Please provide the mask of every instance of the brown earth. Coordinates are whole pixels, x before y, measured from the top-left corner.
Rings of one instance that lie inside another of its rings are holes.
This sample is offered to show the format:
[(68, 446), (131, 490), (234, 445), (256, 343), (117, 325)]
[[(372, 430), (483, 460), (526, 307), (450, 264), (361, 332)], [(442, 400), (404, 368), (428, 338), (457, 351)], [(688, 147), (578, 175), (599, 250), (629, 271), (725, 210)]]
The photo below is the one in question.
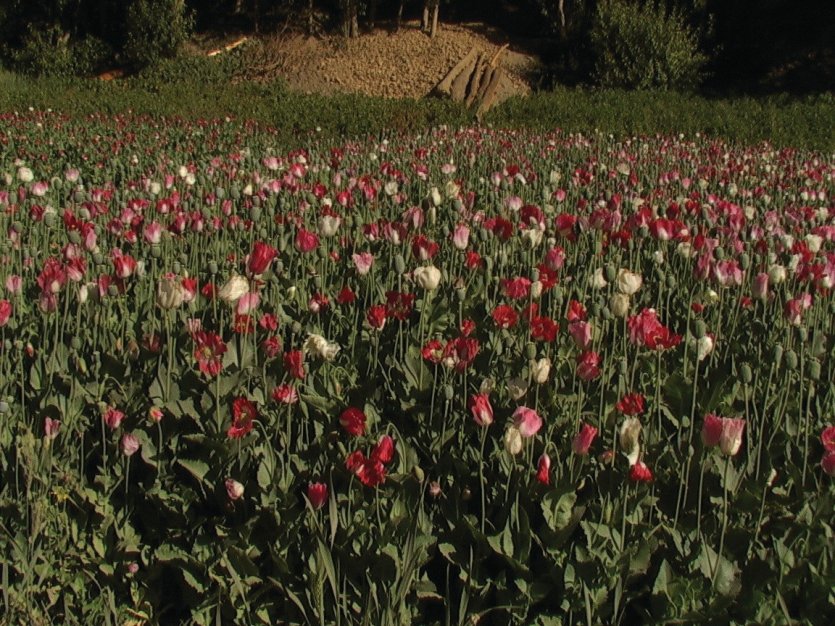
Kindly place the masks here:
[(241, 46), (242, 54), (247, 54), (245, 78), (263, 80), (282, 77), (291, 89), (308, 93), (356, 93), (393, 98), (418, 98), (428, 95), (439, 82), (472, 48), (492, 58), (504, 44), (511, 44), (499, 55), (498, 64), (506, 70), (513, 82), (520, 87), (522, 93), (530, 92), (530, 85), (540, 65), (538, 57), (517, 48), (497, 31), (482, 24), (443, 24), (434, 40), (420, 30), (418, 22), (405, 22), (399, 31), (378, 29), (354, 39), (335, 36), (311, 37), (295, 34), (278, 37), (262, 37)]

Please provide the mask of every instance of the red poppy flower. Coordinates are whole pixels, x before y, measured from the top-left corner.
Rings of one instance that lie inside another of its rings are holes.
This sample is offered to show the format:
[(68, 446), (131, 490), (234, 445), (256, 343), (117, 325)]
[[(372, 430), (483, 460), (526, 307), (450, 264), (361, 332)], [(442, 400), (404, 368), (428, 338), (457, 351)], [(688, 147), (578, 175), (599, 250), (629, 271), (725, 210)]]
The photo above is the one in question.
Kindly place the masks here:
[(439, 340), (431, 340), (422, 347), (421, 352), (423, 358), (436, 364), (440, 363), (443, 356), (443, 346)]
[(519, 277), (514, 279), (502, 279), (501, 282), (502, 288), (505, 295), (510, 298), (517, 299), (523, 299), (528, 297), (530, 292), (531, 282), (528, 278), (523, 277)]
[(366, 319), (369, 325), (370, 326), (375, 329), (380, 330), (385, 326), (387, 316), (386, 313), (386, 307), (383, 305), (374, 305), (367, 310)]
[(415, 294), (390, 291), (386, 293), (386, 311), (389, 316), (402, 321), (406, 321), (413, 310), (414, 302), (416, 297)]
[(532, 319), (530, 323), (531, 329), (531, 337), (535, 340), (541, 340), (547, 342), (554, 342), (560, 327), (548, 317), (538, 316)]
[(194, 356), (197, 361), (200, 371), (209, 377), (213, 377), (218, 375), (222, 368), (222, 362), (223, 356), (227, 350), (227, 347), (220, 336), (214, 333), (208, 333), (204, 331), (199, 331), (193, 334), (195, 345)]
[(341, 305), (350, 304), (356, 301), (356, 295), (348, 286), (344, 286), (340, 291), (336, 298), (336, 302)]
[(254, 404), (246, 398), (238, 397), (233, 402), (232, 408), (233, 418), (233, 422), (227, 431), (228, 438), (239, 438), (243, 437), (253, 429), (254, 421), (257, 417), (257, 411)]
[(348, 434), (355, 437), (360, 436), (364, 433), (367, 419), (363, 411), (355, 407), (349, 407), (342, 412), (339, 418), (340, 424)]
[(624, 396), (615, 406), (616, 410), (627, 416), (636, 416), (642, 414), (645, 410), (645, 398), (640, 393), (632, 393)]
[(511, 328), (517, 324), (519, 317), (515, 310), (510, 305), (499, 305), (493, 310), (492, 317), (495, 324), (500, 328)]
[(305, 378), (305, 371), (303, 361), (303, 353), (299, 350), (292, 350), (284, 354), (284, 367), (292, 377), (300, 380)]

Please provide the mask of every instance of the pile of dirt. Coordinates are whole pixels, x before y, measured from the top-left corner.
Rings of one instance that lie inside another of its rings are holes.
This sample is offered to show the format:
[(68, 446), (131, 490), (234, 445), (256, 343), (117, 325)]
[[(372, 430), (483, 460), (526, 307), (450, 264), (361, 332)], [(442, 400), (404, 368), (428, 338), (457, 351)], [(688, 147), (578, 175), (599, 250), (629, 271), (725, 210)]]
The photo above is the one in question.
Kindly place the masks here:
[[(418, 22), (405, 22), (399, 31), (379, 29), (354, 39), (335, 37), (317, 38), (294, 35), (260, 38), (256, 45), (247, 45), (245, 51), (248, 56), (246, 78), (264, 80), (282, 77), (291, 89), (307, 93), (357, 93), (390, 98), (420, 98), (429, 94), (460, 60), (473, 50), (491, 59), (509, 41), (498, 32), (482, 24), (443, 24), (435, 39), (420, 30)], [(530, 91), (530, 84), (540, 65), (539, 59), (534, 55), (520, 51), (511, 43), (501, 54), (499, 63), (510, 80), (523, 93)]]

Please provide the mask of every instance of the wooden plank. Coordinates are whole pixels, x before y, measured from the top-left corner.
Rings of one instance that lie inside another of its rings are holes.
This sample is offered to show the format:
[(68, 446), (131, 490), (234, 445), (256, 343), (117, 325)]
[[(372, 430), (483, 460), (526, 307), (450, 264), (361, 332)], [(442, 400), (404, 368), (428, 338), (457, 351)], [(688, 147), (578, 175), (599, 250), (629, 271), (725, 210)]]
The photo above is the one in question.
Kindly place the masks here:
[(438, 94), (445, 95), (450, 95), (453, 82), (464, 68), (473, 62), (478, 53), (475, 49), (471, 49), (467, 55), (463, 57), (441, 81), (437, 86), (435, 90)]
[(462, 102), (466, 99), (467, 88), (475, 71), (478, 57), (474, 55), (471, 60), (462, 70), (453, 82), (450, 91), (450, 96), (454, 102)]
[(465, 101), (465, 104), (469, 109), (475, 101), (481, 86), (481, 81), (485, 71), (488, 67), (488, 63), (483, 55), (479, 55), (479, 58), (467, 89), (467, 93)]
[(480, 120), (484, 113), (485, 113), (492, 107), (505, 72), (500, 68), (496, 68), (496, 70), (493, 74), (489, 84), (479, 105), (476, 112), (476, 117)]

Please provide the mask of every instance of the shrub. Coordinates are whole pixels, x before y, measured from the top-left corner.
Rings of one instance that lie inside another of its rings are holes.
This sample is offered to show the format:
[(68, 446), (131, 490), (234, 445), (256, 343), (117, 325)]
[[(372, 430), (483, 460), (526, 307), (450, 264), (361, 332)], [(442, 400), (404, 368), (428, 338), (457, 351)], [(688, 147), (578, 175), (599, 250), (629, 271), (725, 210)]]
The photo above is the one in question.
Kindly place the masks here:
[(191, 31), (193, 20), (185, 9), (184, 0), (134, 0), (128, 9), (126, 21), (127, 35), (123, 52), (127, 63), (139, 68), (158, 63), (161, 59), (170, 58), (176, 54), (181, 44), (185, 42)]
[(697, 37), (680, 12), (666, 10), (662, 5), (652, 2), (640, 3), (626, 2), (622, 0), (604, 0), (599, 4), (591, 33), (592, 48), (595, 59), (595, 76), (601, 86), (610, 87), (635, 88), (687, 89), (695, 87), (700, 82), (702, 69), (708, 58), (699, 51)]
[(30, 25), (21, 47), (8, 53), (11, 67), (24, 74), (40, 76), (57, 76), (61, 77), (90, 75), (100, 68), (112, 55), (112, 51), (108, 45), (100, 39), (90, 36), (74, 41), (57, 24), (46, 27), (38, 25)]

